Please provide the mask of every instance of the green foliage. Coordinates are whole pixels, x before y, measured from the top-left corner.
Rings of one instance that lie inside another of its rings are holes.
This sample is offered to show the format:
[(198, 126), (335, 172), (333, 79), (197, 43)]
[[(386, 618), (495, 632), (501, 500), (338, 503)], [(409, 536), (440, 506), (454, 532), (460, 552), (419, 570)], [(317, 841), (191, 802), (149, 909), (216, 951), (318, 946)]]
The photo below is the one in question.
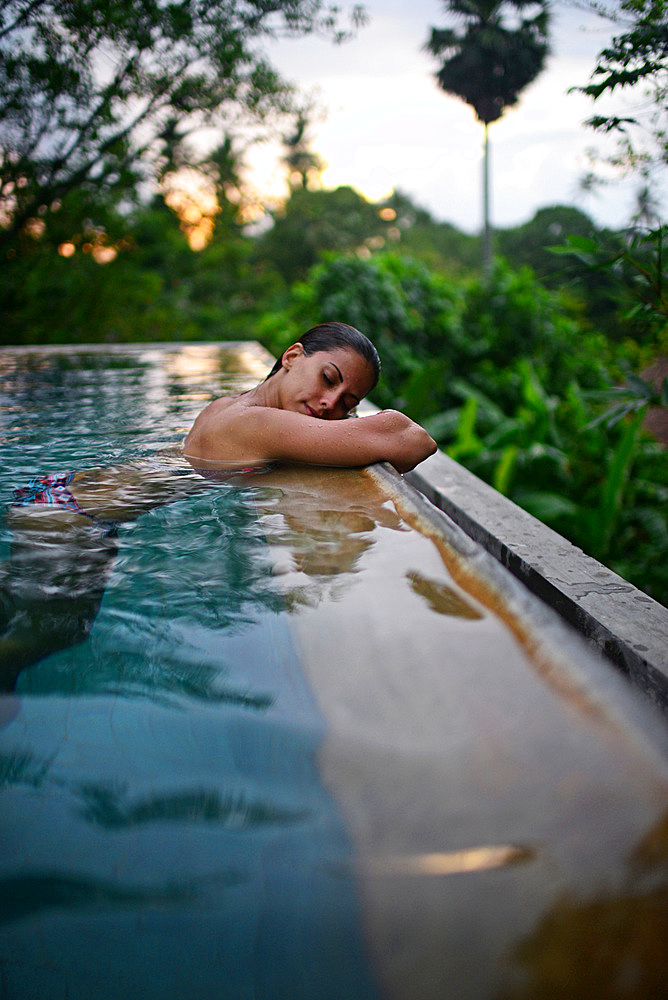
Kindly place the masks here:
[[(284, 283), (276, 271), (252, 259), (253, 249), (229, 216), (220, 217), (210, 244), (197, 254), (192, 251), (175, 215), (161, 201), (137, 211), (131, 219), (97, 207), (95, 221), (80, 227), (81, 206), (77, 203), (69, 214), (69, 199), (80, 199), (77, 191), (64, 200), (62, 210), (48, 217), (45, 232), (21, 253), (5, 263), (0, 289), (0, 309), (4, 318), (2, 343), (49, 343), (189, 339), (240, 339), (253, 336), (252, 324), (261, 301), (266, 309), (285, 298)], [(95, 260), (96, 240), (108, 247), (113, 234), (120, 249), (115, 259), (103, 265)], [(65, 258), (56, 251), (65, 233), (74, 255)]]
[(461, 386), (467, 400), (457, 410), (451, 411), (447, 422), (435, 417), (425, 422), (428, 429), (439, 438), (449, 454), (571, 541), (665, 604), (668, 597), (668, 464), (664, 447), (651, 439), (642, 429), (645, 408), (610, 425), (607, 421), (593, 419), (597, 408), (574, 383), (564, 395), (547, 394), (527, 361), (518, 362), (521, 379), (521, 394), (513, 409), (500, 410), (488, 399)]
[(306, 320), (316, 315), (335, 317), (365, 330), (379, 347), (388, 388), (381, 390), (380, 402), (389, 405), (388, 396), (419, 421), (459, 404), (456, 386), (464, 372), (470, 386), (488, 394), (498, 406), (512, 405), (519, 397), (521, 379), (512, 363), (514, 357), (534, 358), (539, 376), (561, 391), (575, 377), (588, 389), (600, 384), (608, 351), (604, 338), (592, 333), (583, 349), (580, 327), (559, 295), (542, 288), (528, 268), (516, 272), (498, 260), (490, 280), (479, 276), (455, 283), (411, 259), (384, 252), (366, 260), (355, 257), (331, 257), (311, 272), (308, 282), (294, 289), (296, 312)]
[[(384, 379), (375, 396), (384, 405), (389, 405), (391, 399), (400, 400), (402, 407), (417, 389), (415, 379), (421, 379), (425, 364), (430, 366), (435, 389), (449, 373), (448, 343), (453, 325), (457, 322), (456, 289), (442, 276), (430, 272), (420, 263), (388, 253), (365, 259), (357, 257), (330, 257), (312, 271), (308, 281), (295, 289), (297, 312), (303, 318), (317, 316), (336, 318), (364, 330), (377, 346), (383, 362)], [(423, 403), (438, 408), (437, 395)], [(424, 397), (421, 386), (417, 391)]]
[(627, 30), (616, 36), (609, 45), (598, 55), (598, 64), (592, 75), (592, 83), (582, 91), (595, 98), (618, 87), (633, 86), (642, 81), (654, 81), (658, 69), (668, 67), (668, 6), (664, 0), (621, 0), (615, 13), (627, 19)]
[(296, 35), (319, 29), (340, 38), (334, 8), (321, 0), (247, 0), (205, 0), (199, 4), (188, 0), (75, 0), (65, 3), (48, 0), (7, 0), (0, 10), (0, 215), (8, 221), (4, 243), (18, 234), (40, 209), (46, 210), (70, 192), (82, 189), (99, 194), (109, 188), (130, 194), (139, 178), (160, 173), (162, 157), (168, 163), (192, 129), (228, 123), (242, 115), (262, 122), (274, 111), (288, 109), (290, 90), (262, 55), (257, 40), (281, 31)]
[(288, 282), (303, 279), (310, 268), (327, 252), (343, 253), (371, 245), (384, 243), (388, 224), (380, 219), (377, 208), (350, 187), (345, 186), (332, 190), (309, 190), (302, 185), (293, 189), (285, 204), (274, 213), (274, 226), (256, 240), (256, 260), (270, 259)]
[(636, 335), (654, 341), (666, 339), (668, 323), (668, 281), (666, 277), (666, 241), (668, 234), (668, 225), (645, 232), (639, 230), (631, 231), (623, 242), (618, 240), (611, 245), (607, 240), (570, 235), (563, 245), (550, 248), (553, 253), (572, 256), (585, 266), (585, 271), (591, 274), (602, 274), (610, 284), (617, 302), (618, 312), (625, 321), (626, 328), (632, 327)]
[(479, 269), (481, 238), (463, 233), (453, 225), (434, 220), (428, 211), (419, 207), (406, 195), (396, 192), (380, 203), (372, 204), (352, 188), (345, 186), (332, 190), (313, 190), (296, 183), (285, 203), (272, 213), (273, 226), (255, 239), (257, 259), (269, 259), (288, 282), (303, 280), (311, 267), (327, 252), (344, 253), (360, 252), (367, 256), (392, 249), (420, 260), (432, 270), (442, 270), (452, 273), (468, 273)]
[(655, 389), (651, 383), (628, 371), (624, 384), (607, 390), (589, 393), (589, 397), (613, 401), (607, 410), (599, 414), (588, 427), (593, 427), (604, 421), (608, 427), (612, 427), (620, 420), (628, 415), (633, 414), (650, 406), (668, 407), (668, 377), (664, 377), (660, 390)]
[[(611, 113), (603, 107), (587, 123), (600, 133), (616, 135), (618, 141), (616, 153), (607, 159), (616, 171), (639, 178), (636, 219), (649, 229), (656, 229), (662, 222), (654, 197), (656, 181), (668, 165), (668, 3), (664, 0), (618, 0), (610, 5), (603, 2), (592, 2), (591, 6), (599, 13), (613, 20), (622, 29), (598, 55), (597, 64), (586, 86), (574, 88), (596, 101), (624, 89), (626, 113), (622, 116)], [(593, 173), (589, 179), (590, 184), (600, 183)]]
[[(620, 23), (624, 29), (612, 39), (611, 43), (599, 53), (597, 63), (588, 85), (577, 89), (596, 100), (618, 89), (633, 88), (643, 84), (643, 98), (651, 94), (655, 110), (653, 123), (658, 155), (665, 165), (668, 160), (668, 134), (666, 130), (668, 86), (668, 3), (664, 0), (621, 0), (613, 10), (604, 12)], [(635, 115), (622, 116), (605, 114), (594, 116), (588, 123), (601, 132), (627, 133), (640, 123)]]
[(81, 343), (154, 339), (187, 339), (195, 334), (194, 329), (169, 312), (162, 300), (163, 284), (159, 275), (146, 271), (137, 271), (125, 259), (114, 266), (98, 265), (90, 253), (78, 252), (75, 260), (64, 258), (40, 246), (35, 253), (14, 263), (0, 290), (0, 308), (6, 318), (2, 336), (3, 343)]

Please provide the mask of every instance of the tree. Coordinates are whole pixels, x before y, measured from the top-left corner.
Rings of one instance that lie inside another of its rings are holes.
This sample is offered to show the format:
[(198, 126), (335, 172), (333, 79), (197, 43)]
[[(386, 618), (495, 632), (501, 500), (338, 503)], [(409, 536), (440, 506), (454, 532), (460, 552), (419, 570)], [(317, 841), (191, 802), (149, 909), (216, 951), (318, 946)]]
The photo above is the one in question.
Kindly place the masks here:
[(444, 0), (445, 10), (456, 20), (463, 23), (463, 29), (449, 28), (432, 28), (426, 47), (429, 52), (443, 61), (436, 75), (437, 82), (444, 91), (461, 99), (471, 106), (484, 127), (483, 188), (484, 216), (484, 265), (489, 272), (491, 257), (491, 236), (489, 214), (489, 153), (488, 126), (501, 117), (506, 108), (517, 103), (520, 92), (541, 72), (548, 50), (548, 13), (545, 0)]
[[(278, 34), (298, 35), (321, 30), (340, 41), (344, 34), (337, 26), (336, 9), (323, 0), (127, 0), (5, 0), (0, 8), (0, 219), (5, 243), (14, 239), (39, 212), (44, 213), (72, 190), (113, 188), (129, 193), (139, 180), (151, 175), (193, 129), (250, 116), (256, 121), (266, 121), (273, 111), (289, 108), (290, 90), (263, 56), (258, 42)], [(352, 9), (353, 25), (362, 22), (359, 8)]]
[(595, 4), (594, 9), (619, 24), (622, 29), (600, 53), (588, 84), (576, 89), (595, 100), (622, 90), (640, 95), (640, 106), (633, 115), (596, 114), (587, 123), (600, 132), (617, 134), (622, 142), (613, 162), (616, 166), (640, 173), (641, 181), (638, 200), (638, 217), (652, 227), (659, 224), (658, 214), (652, 198), (652, 175), (664, 169), (668, 163), (668, 0), (621, 0), (612, 6)]
[(561, 253), (572, 254), (599, 280), (602, 273), (613, 285), (621, 314), (618, 326), (622, 333), (655, 345), (656, 351), (665, 353), (668, 334), (668, 285), (665, 265), (668, 228), (661, 220), (653, 195), (652, 178), (668, 166), (668, 0), (618, 0), (611, 5), (591, 1), (592, 9), (614, 20), (623, 28), (599, 54), (588, 85), (575, 88), (595, 100), (625, 89), (629, 98), (640, 98), (635, 108), (630, 103), (627, 115), (607, 113), (593, 116), (587, 123), (601, 132), (619, 135), (621, 146), (611, 162), (622, 171), (640, 176), (637, 209), (634, 219), (623, 240), (584, 239), (575, 235), (555, 250)]
[[(617, 340), (622, 336), (618, 309), (616, 284), (610, 274), (582, 267), (582, 262), (571, 255), (556, 256), (552, 248), (557, 244), (569, 238), (604, 241), (608, 246), (619, 241), (619, 234), (598, 228), (586, 214), (571, 206), (556, 205), (539, 209), (531, 220), (519, 226), (496, 230), (496, 245), (499, 253), (515, 268), (530, 266), (543, 285), (551, 289), (567, 289), (582, 311), (581, 321)], [(628, 331), (624, 328), (622, 335), (626, 336)]]
[(313, 115), (312, 107), (306, 107), (298, 110), (293, 128), (290, 133), (283, 136), (283, 145), (286, 151), (282, 159), (288, 169), (290, 188), (300, 186), (304, 189), (308, 189), (310, 181), (318, 181), (324, 168), (324, 164), (320, 156), (310, 149), (309, 129)]
[(345, 185), (332, 190), (310, 190), (299, 185), (293, 188), (285, 204), (273, 214), (273, 227), (257, 238), (255, 258), (259, 261), (270, 260), (288, 283), (304, 278), (309, 268), (326, 252), (346, 253), (352, 251), (360, 251), (366, 255), (385, 244), (385, 235), (389, 227), (379, 214), (378, 208), (353, 189)]

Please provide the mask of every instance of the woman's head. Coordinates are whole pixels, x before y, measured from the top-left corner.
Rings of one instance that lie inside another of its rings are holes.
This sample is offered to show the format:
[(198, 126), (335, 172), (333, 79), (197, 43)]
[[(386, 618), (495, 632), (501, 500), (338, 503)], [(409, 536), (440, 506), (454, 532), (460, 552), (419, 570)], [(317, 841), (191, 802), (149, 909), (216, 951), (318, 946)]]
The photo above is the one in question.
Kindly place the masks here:
[[(301, 336), (298, 341), (302, 346), (306, 357), (318, 352), (336, 349), (345, 349), (352, 350), (363, 358), (368, 364), (373, 374), (373, 380), (371, 389), (373, 389), (379, 380), (381, 364), (377, 350), (369, 339), (354, 327), (338, 322), (320, 324), (313, 327)], [(267, 376), (268, 379), (282, 368), (283, 356), (281, 356)]]
[(343, 419), (373, 388), (379, 379), (380, 363), (376, 350), (368, 339), (354, 328), (342, 323), (325, 323), (312, 328), (286, 350), (267, 377), (271, 382), (271, 389), (275, 391), (275, 401), (272, 405), (328, 420)]

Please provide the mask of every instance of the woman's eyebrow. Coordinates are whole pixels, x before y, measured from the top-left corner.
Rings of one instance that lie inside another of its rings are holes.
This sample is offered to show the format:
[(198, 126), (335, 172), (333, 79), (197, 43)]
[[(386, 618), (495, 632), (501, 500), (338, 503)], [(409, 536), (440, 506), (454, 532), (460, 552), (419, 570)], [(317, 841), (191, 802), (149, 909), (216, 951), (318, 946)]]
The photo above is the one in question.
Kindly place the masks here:
[[(339, 376), (341, 382), (343, 382), (343, 376), (341, 371), (335, 363), (330, 361), (329, 363), (335, 368)], [(350, 396), (355, 399), (358, 404), (360, 402), (360, 398), (355, 394), (349, 391), (345, 394)]]

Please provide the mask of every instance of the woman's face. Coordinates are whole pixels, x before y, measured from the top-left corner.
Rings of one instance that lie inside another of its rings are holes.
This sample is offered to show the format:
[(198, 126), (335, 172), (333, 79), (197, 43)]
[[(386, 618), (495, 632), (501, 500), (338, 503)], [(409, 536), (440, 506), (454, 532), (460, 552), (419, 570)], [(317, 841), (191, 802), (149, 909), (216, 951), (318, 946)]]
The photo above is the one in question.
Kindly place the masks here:
[(332, 420), (344, 418), (370, 391), (374, 382), (374, 372), (368, 361), (351, 348), (335, 348), (306, 355), (301, 344), (295, 344), (283, 354), (284, 377), (281, 388), (281, 403), (284, 409), (294, 410), (316, 418)]

